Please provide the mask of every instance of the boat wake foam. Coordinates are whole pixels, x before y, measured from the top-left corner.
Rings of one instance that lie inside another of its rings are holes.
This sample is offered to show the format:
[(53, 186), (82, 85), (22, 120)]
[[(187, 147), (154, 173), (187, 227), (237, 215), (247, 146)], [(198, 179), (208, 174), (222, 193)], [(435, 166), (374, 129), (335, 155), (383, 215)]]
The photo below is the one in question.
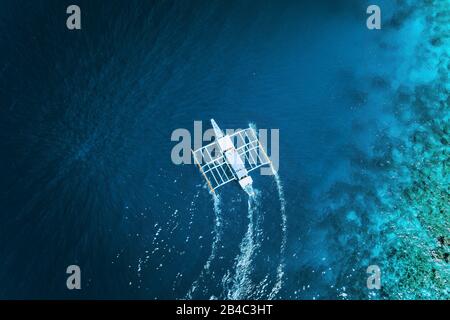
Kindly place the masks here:
[(278, 195), (280, 202), (281, 222), (282, 236), (280, 248), (280, 263), (277, 268), (277, 273), (276, 282), (269, 296), (269, 299), (274, 299), (280, 290), (282, 286), (283, 282), (284, 271), (285, 265), (285, 252), (287, 240), (287, 218), (285, 210), (286, 206), (286, 202), (285, 200), (283, 186), (279, 174), (275, 171), (273, 167), (271, 166), (275, 182), (277, 187)]
[(248, 214), (247, 216), (249, 221), (246, 232), (240, 244), (240, 253), (235, 259), (234, 270), (234, 274), (232, 277), (229, 273), (225, 275), (222, 282), (226, 287), (230, 287), (226, 295), (228, 299), (234, 300), (247, 298), (251, 294), (253, 287), (250, 277), (252, 269), (252, 263), (255, 251), (258, 247), (260, 245), (256, 238), (258, 229), (257, 226), (258, 225), (256, 212), (258, 212), (260, 195), (259, 191), (251, 187), (250, 186), (248, 201)]
[[(202, 280), (204, 276), (210, 274), (210, 267), (212, 262), (215, 258), (218, 250), (219, 244), (222, 238), (223, 232), (222, 226), (223, 226), (222, 216), (222, 212), (220, 207), (221, 203), (221, 199), (219, 195), (211, 193), (213, 198), (214, 208), (215, 221), (213, 231), (214, 236), (209, 257), (204, 265), (200, 274), (196, 280), (194, 281), (185, 297), (187, 299), (192, 299), (192, 296), (197, 289), (200, 281)], [(207, 287), (203, 290), (207, 291)]]
[[(287, 239), (287, 226), (286, 205), (286, 201), (284, 195), (283, 185), (280, 176), (273, 166), (270, 162), (270, 167), (276, 184), (278, 196), (280, 203), (281, 225), (282, 236), (281, 240), (280, 251), (280, 263), (277, 268), (276, 282), (269, 295), (269, 299), (274, 299), (282, 287), (284, 274), (285, 262), (285, 254)], [(250, 123), (249, 126), (251, 128), (256, 132), (257, 128), (254, 123)], [(267, 279), (264, 279), (260, 284), (261, 287), (265, 287)]]

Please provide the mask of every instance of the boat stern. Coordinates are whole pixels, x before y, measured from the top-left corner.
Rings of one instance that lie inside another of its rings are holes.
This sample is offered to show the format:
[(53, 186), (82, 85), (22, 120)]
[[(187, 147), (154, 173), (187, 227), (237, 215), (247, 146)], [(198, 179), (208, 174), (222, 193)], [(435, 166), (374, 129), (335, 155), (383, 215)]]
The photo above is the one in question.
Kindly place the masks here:
[(245, 176), (247, 177), (244, 177), (238, 181), (240, 185), (242, 188), (242, 189), (246, 190), (246, 188), (251, 186), (253, 182), (252, 178), (249, 176)]

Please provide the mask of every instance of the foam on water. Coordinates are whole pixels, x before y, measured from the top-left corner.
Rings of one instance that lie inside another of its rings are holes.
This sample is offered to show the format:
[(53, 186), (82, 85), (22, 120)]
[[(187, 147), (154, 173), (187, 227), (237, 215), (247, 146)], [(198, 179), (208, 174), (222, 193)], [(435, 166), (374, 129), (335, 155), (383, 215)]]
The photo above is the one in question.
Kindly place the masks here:
[(187, 299), (192, 299), (192, 296), (198, 287), (199, 281), (207, 274), (209, 274), (210, 270), (211, 263), (215, 258), (218, 249), (218, 245), (222, 238), (223, 233), (222, 226), (223, 226), (222, 219), (222, 213), (220, 207), (221, 203), (221, 199), (219, 195), (211, 193), (213, 199), (215, 220), (213, 232), (214, 236), (213, 241), (211, 247), (211, 252), (206, 262), (203, 267), (201, 272), (199, 276), (193, 283), (186, 296)]
[(248, 216), (249, 221), (246, 232), (241, 242), (239, 255), (235, 258), (234, 271), (233, 277), (231, 279), (229, 274), (225, 276), (223, 281), (226, 285), (231, 282), (231, 287), (227, 293), (227, 298), (234, 300), (247, 298), (252, 290), (253, 286), (251, 282), (250, 276), (252, 269), (252, 263), (255, 251), (259, 244), (255, 240), (256, 227), (255, 220), (259, 205), (259, 191), (250, 186), (248, 202)]
[[(285, 263), (285, 251), (287, 240), (287, 218), (285, 208), (286, 210), (286, 199), (285, 201), (283, 186), (279, 174), (270, 162), (270, 167), (276, 184), (278, 196), (280, 203), (281, 225), (282, 232), (282, 236), (280, 248), (280, 263), (277, 268), (276, 282), (269, 295), (269, 298), (272, 299), (277, 295), (282, 286), (283, 282), (284, 271)], [(253, 123), (249, 123), (249, 127), (253, 129), (257, 133), (257, 126)], [(265, 286), (265, 284), (264, 280), (260, 285)]]
[(284, 271), (285, 263), (285, 251), (287, 240), (287, 218), (285, 210), (286, 206), (286, 203), (284, 195), (283, 186), (280, 178), (278, 173), (274, 169), (272, 165), (271, 166), (272, 170), (276, 184), (281, 207), (280, 209), (281, 215), (281, 220), (282, 236), (280, 250), (280, 263), (277, 268), (277, 273), (276, 282), (269, 296), (270, 300), (271, 299), (275, 298), (282, 286), (283, 282)]

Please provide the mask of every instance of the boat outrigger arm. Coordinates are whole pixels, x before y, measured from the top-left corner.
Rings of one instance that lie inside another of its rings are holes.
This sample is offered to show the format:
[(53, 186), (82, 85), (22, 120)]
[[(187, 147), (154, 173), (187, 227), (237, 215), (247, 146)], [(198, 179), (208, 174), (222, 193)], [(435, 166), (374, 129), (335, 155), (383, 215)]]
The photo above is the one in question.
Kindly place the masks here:
[(195, 163), (197, 164), (208, 185), (212, 192), (231, 181), (237, 180), (239, 184), (244, 190), (249, 191), (253, 182), (252, 178), (249, 175), (250, 172), (264, 165), (271, 165), (270, 160), (258, 139), (255, 130), (251, 128), (240, 130), (229, 135), (225, 135), (214, 120), (210, 119), (216, 138), (214, 142), (192, 152)]

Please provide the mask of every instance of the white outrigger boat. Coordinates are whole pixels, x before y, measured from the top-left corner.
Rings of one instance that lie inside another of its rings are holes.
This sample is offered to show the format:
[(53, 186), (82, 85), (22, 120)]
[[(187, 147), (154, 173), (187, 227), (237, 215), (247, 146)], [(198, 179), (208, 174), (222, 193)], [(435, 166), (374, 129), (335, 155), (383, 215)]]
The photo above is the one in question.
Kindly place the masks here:
[(209, 187), (213, 193), (218, 188), (232, 181), (237, 180), (239, 184), (247, 193), (251, 194), (253, 180), (249, 175), (250, 172), (264, 165), (271, 165), (270, 159), (258, 139), (255, 130), (251, 128), (240, 130), (229, 135), (225, 135), (214, 120), (210, 119), (216, 138), (214, 142), (207, 145), (192, 152), (195, 163), (197, 164)]

